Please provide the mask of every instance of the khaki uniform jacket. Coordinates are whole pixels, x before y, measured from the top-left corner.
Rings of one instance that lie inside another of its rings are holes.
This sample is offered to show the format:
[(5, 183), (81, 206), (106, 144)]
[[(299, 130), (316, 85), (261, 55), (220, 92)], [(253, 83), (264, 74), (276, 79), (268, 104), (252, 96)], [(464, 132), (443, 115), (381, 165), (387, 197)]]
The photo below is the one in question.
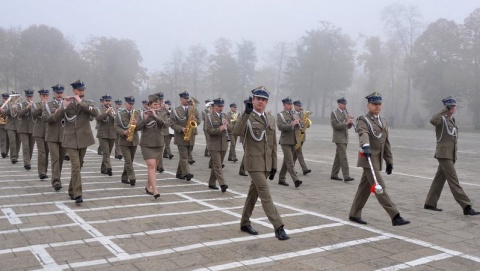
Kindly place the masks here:
[(436, 147), (435, 158), (447, 159), (456, 161), (457, 157), (457, 152), (458, 146), (457, 144), (458, 128), (456, 125), (455, 118), (448, 119), (447, 114), (447, 109), (445, 108), (438, 112), (431, 118), (430, 123), (435, 126), (436, 137), (437, 141)]
[(43, 112), (44, 105), (42, 102), (38, 102), (33, 106), (32, 107), (32, 115), (34, 123), (34, 125), (33, 136), (36, 137), (45, 138), (46, 132), (46, 125), (44, 121), (43, 121), (41, 117)]
[(13, 107), (12, 109), (12, 104), (9, 104), (4, 107), (4, 116), (6, 117), (6, 121), (5, 130), (17, 130), (17, 113)]
[[(192, 135), (189, 142), (183, 140), (184, 134), (181, 129), (187, 126), (188, 116), (186, 116), (183, 106), (179, 106), (172, 110), (170, 114), (170, 123), (171, 127), (174, 131), (174, 145), (194, 145), (195, 139), (195, 135), (197, 135), (197, 128), (193, 128)], [(201, 120), (198, 112), (196, 108), (194, 113), (196, 120), (198, 126), (201, 122)], [(190, 105), (188, 108), (189, 111), (193, 109)]]
[(33, 134), (34, 124), (32, 116), (32, 112), (33, 105), (31, 108), (27, 108), (27, 104), (28, 103), (24, 102), (19, 105), (18, 111), (18, 115), (19, 123), (17, 127), (17, 133), (29, 134)]
[(116, 135), (115, 126), (115, 119), (112, 113), (106, 113), (107, 108), (104, 107), (106, 106), (101, 105), (98, 109), (99, 113), (96, 117), (97, 124), (98, 124), (96, 137), (98, 138), (109, 139), (116, 139), (117, 133)]
[(157, 111), (157, 117), (149, 116), (145, 120), (142, 115), (141, 120), (137, 124), (137, 129), (142, 131), (140, 142), (140, 146), (149, 147), (160, 147), (165, 145), (164, 140), (163, 131), (163, 126), (168, 126), (168, 115), (163, 111)]
[[(215, 111), (210, 114), (207, 114), (205, 118), (205, 123), (204, 125), (209, 138), (208, 150), (221, 151), (227, 151), (228, 147), (228, 144), (226, 135), (227, 131), (220, 131), (219, 127), (222, 125), (222, 120)], [(225, 114), (222, 113), (222, 118), (225, 118)]]
[(159, 111), (162, 112), (166, 115), (167, 119), (168, 118), (166, 123), (162, 126), (162, 134), (165, 136), (169, 135), (170, 119), (170, 112), (166, 109)]
[(59, 117), (59, 119), (55, 119), (55, 113), (60, 106), (62, 106), (62, 101), (59, 102), (55, 101), (50, 101), (44, 106), (42, 113), (42, 119), (45, 124), (46, 122), (46, 130), (45, 141), (50, 142), (54, 142), (61, 143), (63, 139), (64, 125), (64, 120), (62, 116)]
[[(387, 164), (393, 164), (393, 158), (390, 143), (388, 137), (388, 128), (387, 121), (381, 117), (382, 126), (380, 126), (379, 122), (372, 113), (367, 113), (366, 115), (357, 117), (357, 131), (359, 138), (360, 148), (364, 144), (370, 144), (371, 150), (371, 159), (374, 169), (378, 170), (382, 170), (382, 161), (385, 160)], [(369, 168), (370, 167), (366, 158), (359, 155), (357, 165), (358, 167)]]
[(259, 171), (268, 172), (272, 169), (277, 169), (277, 148), (276, 137), (275, 120), (273, 116), (267, 115), (267, 125), (265, 125), (261, 117), (253, 111), (251, 114), (243, 114), (242, 118), (236, 123), (234, 130), (234, 135), (239, 136), (245, 136), (244, 141), (244, 169), (247, 171)]
[(354, 124), (345, 124), (348, 119), (348, 113), (344, 110), (342, 113), (338, 108), (331, 112), (331, 125), (333, 129), (333, 137), (332, 142), (335, 143), (341, 143), (348, 144), (349, 140), (349, 136), (348, 131), (353, 125)]
[[(119, 146), (137, 146), (139, 143), (138, 126), (136, 126), (132, 142), (128, 141), (127, 140), (127, 136), (124, 134), (125, 130), (128, 130), (130, 121), (130, 117), (128, 114), (128, 110), (124, 109), (120, 110), (118, 110), (117, 113), (115, 120), (115, 129), (118, 136), (119, 134)], [(137, 125), (140, 120), (140, 110), (137, 116), (136, 115)]]
[[(64, 148), (77, 149), (85, 148), (96, 143), (90, 125), (91, 117), (95, 117), (98, 115), (98, 111), (94, 106), (94, 101), (83, 99), (78, 105), (76, 101), (72, 101), (70, 105), (66, 108), (61, 105), (55, 113), (55, 120), (59, 121), (63, 118), (65, 118), (65, 124), (63, 136), (62, 145)], [(69, 121), (68, 118), (76, 117), (76, 121)]]
[(277, 114), (277, 124), (278, 128), (281, 132), (281, 134), (279, 142), (281, 145), (295, 145), (298, 141), (298, 134), (299, 126), (297, 126), (293, 127), (291, 124), (295, 119), (294, 115), (287, 111), (283, 111)]

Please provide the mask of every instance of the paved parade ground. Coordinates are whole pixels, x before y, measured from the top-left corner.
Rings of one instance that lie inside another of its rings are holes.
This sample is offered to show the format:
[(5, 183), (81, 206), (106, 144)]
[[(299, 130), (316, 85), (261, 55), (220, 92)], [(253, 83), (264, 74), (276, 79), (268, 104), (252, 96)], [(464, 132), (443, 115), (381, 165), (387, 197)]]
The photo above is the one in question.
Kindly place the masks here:
[[(372, 195), (365, 208), (361, 217), (369, 223), (365, 226), (349, 222), (348, 214), (362, 172), (356, 166), (358, 146), (356, 134), (351, 129), (348, 150), (351, 176), (356, 180), (350, 183), (330, 180), (330, 173), (336, 146), (331, 142), (332, 130), (328, 125), (313, 125), (308, 131), (303, 153), (312, 172), (304, 177), (298, 164), (297, 169), (304, 184), (296, 190), (287, 174), (288, 187), (278, 185), (278, 175), (270, 184), (271, 193), (285, 224), (285, 229), (292, 239), (279, 242), (258, 201), (253, 216), (252, 225), (260, 234), (253, 236), (240, 231), (240, 217), (250, 179), (238, 175), (239, 163), (225, 161), (224, 175), (229, 188), (226, 193), (207, 189), (209, 173), (208, 158), (204, 157), (205, 139), (200, 130), (193, 153), (196, 163), (190, 167), (195, 179), (189, 182), (174, 178), (178, 160), (177, 148), (172, 141), (173, 160), (164, 160), (165, 173), (156, 173), (161, 198), (156, 200), (145, 193), (146, 169), (139, 147), (136, 156), (137, 185), (133, 187), (119, 182), (124, 162), (112, 158), (113, 177), (100, 174), (101, 156), (96, 154), (97, 145), (89, 147), (82, 170), (84, 204), (78, 206), (69, 199), (67, 192), (70, 175), (70, 163), (65, 161), (62, 176), (63, 189), (56, 193), (48, 181), (38, 180), (35, 151), (30, 172), (24, 169), (21, 154), (18, 164), (12, 165), (9, 159), (0, 159), (0, 270), (74, 269), (81, 270), (313, 270), (480, 270), (480, 216), (464, 216), (461, 207), (454, 201), (447, 184), (437, 205), (443, 212), (426, 211), (422, 207), (438, 164), (434, 158), (435, 136), (433, 129), (421, 130), (390, 129), (390, 139), (394, 160), (393, 175), (384, 175), (389, 194), (404, 218), (413, 222), (407, 226), (393, 227), (389, 217)], [(475, 209), (480, 209), (480, 134), (460, 131), (457, 170), (461, 182)], [(242, 147), (237, 145), (237, 157), (242, 159)], [(279, 147), (279, 167), (283, 158)]]

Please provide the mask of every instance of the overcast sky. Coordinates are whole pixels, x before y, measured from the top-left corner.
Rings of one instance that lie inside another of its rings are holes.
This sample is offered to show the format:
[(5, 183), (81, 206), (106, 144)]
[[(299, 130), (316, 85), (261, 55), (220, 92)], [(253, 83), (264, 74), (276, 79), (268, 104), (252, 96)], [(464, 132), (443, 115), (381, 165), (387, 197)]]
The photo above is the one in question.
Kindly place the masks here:
[(225, 37), (235, 42), (245, 39), (255, 41), (257, 48), (257, 55), (261, 56), (271, 45), (278, 41), (295, 41), (307, 31), (317, 27), (322, 20), (328, 21), (341, 28), (355, 40), (360, 33), (370, 36), (384, 34), (380, 11), (386, 6), (396, 2), (418, 6), (426, 24), (442, 17), (460, 23), (475, 9), (480, 7), (480, 1), (468, 0), (405, 0), (401, 1), (383, 0), (294, 0), (142, 0), (29, 0), (0, 0), (0, 27), (20, 26), (24, 29), (33, 24), (44, 24), (58, 28), (79, 48), (82, 42), (92, 36), (101, 36), (131, 39), (135, 41), (144, 59), (143, 65), (151, 71), (160, 69), (165, 61), (169, 59), (173, 49), (177, 46), (186, 51), (191, 44), (201, 43), (211, 51), (213, 42), (220, 37)]

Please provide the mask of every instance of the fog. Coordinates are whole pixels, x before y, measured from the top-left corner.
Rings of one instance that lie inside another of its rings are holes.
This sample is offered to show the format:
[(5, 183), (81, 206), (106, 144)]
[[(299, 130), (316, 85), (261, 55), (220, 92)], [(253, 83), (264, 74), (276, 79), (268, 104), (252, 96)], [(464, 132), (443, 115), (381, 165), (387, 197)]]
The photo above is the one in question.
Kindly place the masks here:
[[(461, 120), (470, 127), (480, 128), (479, 113), (472, 104), (480, 101), (480, 96), (474, 67), (469, 66), (471, 54), (460, 52), (467, 41), (478, 38), (464, 32), (463, 23), (480, 6), (477, 1), (449, 1), (441, 0), (419, 1), (301, 1), (264, 0), (222, 1), (218, 0), (176, 1), (9, 1), (1, 0), (0, 27), (4, 34), (0, 54), (0, 91), (47, 88), (57, 83), (68, 84), (81, 77), (94, 92), (87, 94), (94, 100), (107, 93), (119, 98), (132, 93), (140, 99), (151, 93), (161, 91), (176, 104), (179, 91), (187, 90), (200, 100), (222, 96), (228, 103), (235, 102), (240, 105), (254, 86), (265, 85), (272, 93), (270, 107), (274, 113), (281, 109), (280, 100), (287, 96), (302, 100), (306, 110), (314, 111), (313, 118), (323, 122), (338, 98), (344, 96), (349, 100), (349, 110), (357, 115), (365, 112), (365, 96), (376, 90), (385, 96), (384, 115), (395, 119), (398, 125), (421, 127), (441, 105), (441, 97), (453, 95), (463, 102), (459, 107)], [(399, 21), (405, 23), (405, 11), (415, 19), (415, 33), (410, 33), (413, 42), (402, 42), (403, 33), (396, 32), (390, 19), (395, 15), (401, 15)], [(441, 49), (453, 56), (463, 55), (465, 59), (456, 63), (436, 59), (427, 53)], [(438, 40), (454, 41), (459, 36), (457, 43), (440, 47)], [(49, 41), (62, 46), (52, 53), (47, 45)], [(336, 54), (321, 55), (328, 48), (335, 48)], [(13, 38), (18, 39), (13, 47), (8, 45)], [(324, 44), (334, 39), (338, 43)], [(41, 53), (34, 51), (43, 45)], [(108, 58), (100, 52), (109, 52)], [(423, 42), (414, 43), (419, 37)], [(100, 59), (106, 63), (98, 65)], [(54, 34), (57, 29), (61, 36)]]

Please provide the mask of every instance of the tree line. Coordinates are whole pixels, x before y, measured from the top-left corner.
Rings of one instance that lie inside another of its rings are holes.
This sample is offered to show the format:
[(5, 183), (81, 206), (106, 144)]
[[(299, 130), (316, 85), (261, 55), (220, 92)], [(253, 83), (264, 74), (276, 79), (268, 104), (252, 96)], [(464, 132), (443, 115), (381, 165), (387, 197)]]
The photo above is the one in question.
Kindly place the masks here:
[(274, 112), (281, 109), (280, 100), (287, 96), (302, 100), (305, 108), (313, 112), (313, 119), (326, 120), (338, 97), (346, 96), (349, 101), (349, 109), (359, 113), (366, 111), (363, 97), (375, 90), (383, 94), (385, 106), (384, 115), (397, 123), (423, 125), (428, 122), (426, 117), (438, 109), (441, 99), (453, 94), (460, 102), (469, 121), (476, 129), (480, 129), (480, 66), (480, 8), (471, 12), (461, 25), (442, 18), (425, 25), (418, 7), (395, 4), (383, 8), (381, 16), (385, 37), (360, 35), (354, 39), (332, 23), (323, 21), (316, 28), (306, 31), (299, 40), (274, 42), (270, 49), (258, 56), (255, 42), (250, 40), (232, 41), (223, 37), (216, 40), (210, 51), (203, 44), (195, 44), (186, 49), (177, 47), (173, 49), (168, 60), (157, 70), (148, 72), (142, 65), (142, 56), (133, 40), (108, 37), (93, 37), (82, 43), (78, 49), (55, 27), (43, 25), (33, 25), (25, 29), (15, 28), (0, 28), (0, 91), (47, 88), (56, 83), (65, 83), (82, 78), (93, 92), (88, 94), (90, 98), (97, 99), (105, 93), (118, 97), (133, 95), (144, 99), (148, 94), (163, 91), (175, 104), (179, 91), (188, 90), (192, 96), (200, 99), (222, 97), (229, 103), (234, 101), (241, 107), (242, 101), (247, 98), (250, 90), (259, 85), (265, 85), (271, 92), (271, 101)]

